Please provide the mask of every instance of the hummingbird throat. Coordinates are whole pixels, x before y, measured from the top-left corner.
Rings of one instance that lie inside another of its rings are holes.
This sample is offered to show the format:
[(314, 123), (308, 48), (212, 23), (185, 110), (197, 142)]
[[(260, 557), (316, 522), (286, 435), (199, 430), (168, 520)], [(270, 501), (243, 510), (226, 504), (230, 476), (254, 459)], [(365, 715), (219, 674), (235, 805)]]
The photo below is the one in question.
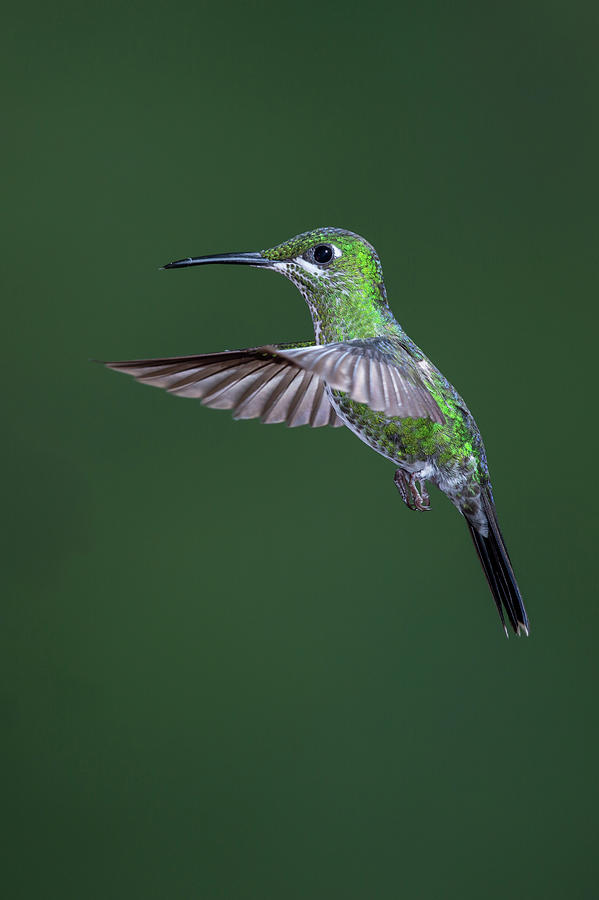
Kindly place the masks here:
[(350, 271), (331, 268), (322, 269), (305, 260), (297, 259), (274, 262), (273, 268), (289, 279), (298, 289), (308, 305), (314, 325), (316, 342), (320, 344), (353, 339), (365, 339), (402, 332), (388, 307), (385, 288), (382, 279), (374, 281), (357, 268)]

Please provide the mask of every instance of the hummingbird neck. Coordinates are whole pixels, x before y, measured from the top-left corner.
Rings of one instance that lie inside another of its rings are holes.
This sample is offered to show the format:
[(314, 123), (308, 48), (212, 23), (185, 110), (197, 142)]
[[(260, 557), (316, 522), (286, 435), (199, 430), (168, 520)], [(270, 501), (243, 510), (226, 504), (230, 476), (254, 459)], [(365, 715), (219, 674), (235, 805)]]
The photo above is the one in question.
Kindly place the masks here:
[(314, 303), (306, 296), (314, 327), (316, 342), (320, 344), (358, 339), (365, 340), (389, 336), (399, 336), (404, 333), (388, 307), (377, 307), (358, 304), (345, 297), (338, 297), (326, 304)]
[(369, 339), (385, 336), (401, 336), (403, 332), (388, 306), (384, 283), (361, 275), (351, 278), (346, 274), (318, 276), (296, 265), (283, 264), (276, 267), (294, 283), (308, 304), (312, 318), (317, 343), (328, 343), (356, 339)]

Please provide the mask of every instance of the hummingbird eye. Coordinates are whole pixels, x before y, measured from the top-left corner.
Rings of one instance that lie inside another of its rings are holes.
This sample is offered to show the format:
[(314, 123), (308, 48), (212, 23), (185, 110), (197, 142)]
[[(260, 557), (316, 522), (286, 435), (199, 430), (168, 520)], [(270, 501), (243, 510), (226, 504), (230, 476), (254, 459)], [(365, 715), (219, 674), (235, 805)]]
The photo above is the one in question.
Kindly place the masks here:
[(333, 257), (333, 248), (327, 244), (318, 244), (313, 251), (313, 257), (315, 262), (322, 265), (327, 264)]

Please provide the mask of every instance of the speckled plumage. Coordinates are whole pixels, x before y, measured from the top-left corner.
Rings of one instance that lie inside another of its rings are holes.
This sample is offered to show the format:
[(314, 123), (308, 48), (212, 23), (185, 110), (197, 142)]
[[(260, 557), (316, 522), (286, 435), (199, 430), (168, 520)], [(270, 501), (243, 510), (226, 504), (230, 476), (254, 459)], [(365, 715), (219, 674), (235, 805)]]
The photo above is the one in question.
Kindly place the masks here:
[(233, 409), (236, 418), (260, 417), (265, 422), (285, 421), (290, 425), (345, 425), (370, 447), (397, 465), (396, 484), (409, 509), (429, 510), (426, 481), (434, 483), (464, 515), (503, 623), (503, 607), (514, 630), (528, 632), (528, 619), (497, 522), (484, 446), (477, 425), (460, 395), (402, 329), (389, 308), (380, 261), (372, 245), (355, 233), (335, 228), (319, 228), (259, 253), (226, 254), (180, 260), (164, 268), (178, 268), (220, 261), (270, 268), (283, 274), (296, 285), (308, 303), (314, 325), (315, 341), (262, 347), (192, 357), (112, 363), (108, 365), (180, 395), (200, 398), (205, 405)]

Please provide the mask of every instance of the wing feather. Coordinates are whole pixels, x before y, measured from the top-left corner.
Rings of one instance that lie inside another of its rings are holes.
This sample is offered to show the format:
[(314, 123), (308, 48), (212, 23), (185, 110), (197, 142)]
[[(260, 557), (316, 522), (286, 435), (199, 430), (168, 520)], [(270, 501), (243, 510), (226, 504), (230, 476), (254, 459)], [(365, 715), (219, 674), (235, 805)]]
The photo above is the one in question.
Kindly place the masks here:
[(267, 366), (261, 377), (247, 391), (234, 408), (234, 419), (250, 419), (262, 416), (269, 398), (286, 373), (286, 369), (274, 366)]
[(267, 407), (266, 412), (262, 417), (262, 422), (268, 424), (277, 423), (286, 421), (288, 411), (295, 395), (295, 391), (300, 385), (300, 380), (303, 374), (301, 369), (296, 369), (290, 368), (283, 380), (269, 400)]
[(311, 385), (315, 386), (318, 380), (311, 373), (303, 371), (302, 378), (299, 387), (295, 390), (294, 395), (286, 414), (286, 420), (289, 427), (295, 427), (309, 423), (311, 407), (311, 399), (310, 395)]

